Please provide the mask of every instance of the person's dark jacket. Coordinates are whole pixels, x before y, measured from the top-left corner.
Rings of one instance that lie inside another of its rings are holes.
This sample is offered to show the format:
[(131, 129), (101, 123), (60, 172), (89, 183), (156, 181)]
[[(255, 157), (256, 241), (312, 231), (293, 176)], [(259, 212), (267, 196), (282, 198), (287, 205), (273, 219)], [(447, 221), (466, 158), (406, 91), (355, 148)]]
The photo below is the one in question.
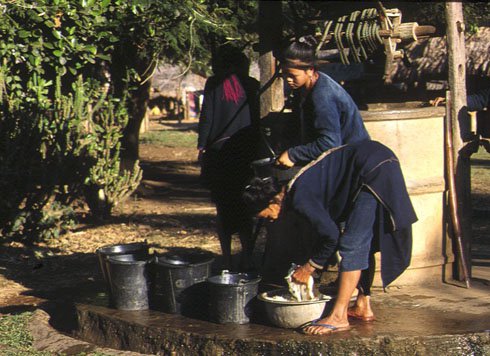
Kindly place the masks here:
[(294, 110), (297, 114), (302, 124), (302, 144), (288, 149), (289, 158), (294, 162), (310, 162), (329, 149), (346, 144), (358, 142), (369, 139), (369, 135), (365, 127), (359, 111), (353, 100), (344, 88), (327, 75), (319, 71), (319, 78), (312, 89), (305, 98), (303, 102), (296, 101)]
[(223, 85), (223, 79), (213, 75), (206, 82), (204, 93), (204, 99), (198, 127), (198, 148), (209, 149), (220, 149), (223, 143), (230, 137), (242, 129), (257, 124), (258, 116), (258, 99), (257, 95), (260, 85), (258, 81), (251, 77), (238, 77), (246, 95), (239, 99), (237, 103), (224, 100)]
[(338, 225), (347, 219), (357, 195), (361, 189), (368, 189), (378, 200), (378, 214), (374, 228), (375, 238), (379, 238), (382, 264), (382, 279), (385, 286), (389, 284), (407, 268), (410, 262), (412, 245), (411, 226), (417, 219), (408, 194), (398, 159), (390, 149), (378, 142), (367, 140), (360, 143), (338, 147), (326, 152), (307, 166), (290, 182), (287, 204), (310, 222), (319, 236), (311, 261), (314, 266), (324, 266), (336, 248), (341, 235)]
[[(222, 228), (225, 234), (232, 234), (243, 230), (252, 224), (252, 217), (248, 211), (242, 198), (244, 188), (253, 176), (251, 163), (255, 158), (257, 150), (256, 146), (259, 138), (258, 123), (258, 98), (259, 82), (251, 77), (232, 74), (225, 78), (216, 76), (208, 78), (205, 87), (203, 106), (198, 127), (198, 148), (204, 150), (200, 162), (201, 166), (200, 183), (210, 191), (211, 199), (216, 205)], [(229, 95), (224, 95), (227, 87)]]
[(490, 87), (485, 89), (484, 89), (473, 94), (467, 96), (467, 110), (470, 111), (480, 111), (490, 107)]

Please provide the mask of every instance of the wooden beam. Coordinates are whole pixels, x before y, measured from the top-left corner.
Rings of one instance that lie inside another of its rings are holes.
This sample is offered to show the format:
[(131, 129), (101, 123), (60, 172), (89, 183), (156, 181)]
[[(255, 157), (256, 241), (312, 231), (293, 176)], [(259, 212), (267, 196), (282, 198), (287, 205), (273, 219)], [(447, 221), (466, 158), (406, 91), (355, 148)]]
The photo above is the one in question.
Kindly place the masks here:
[[(445, 11), (447, 26), (446, 30), (449, 66), (448, 71), (448, 76), (450, 92), (450, 106), (452, 122), (453, 152), (454, 160), (455, 181), (458, 203), (457, 204), (461, 226), (464, 253), (470, 276), (471, 276), (471, 174), (469, 155), (464, 154), (465, 145), (473, 139), (473, 135), (471, 131), (471, 122), (466, 109), (467, 100), (466, 91), (466, 63), (464, 22), (463, 13), (462, 2), (449, 1), (445, 5)], [(463, 280), (462, 266), (458, 261), (458, 264), (455, 277), (460, 280)]]
[[(259, 39), (260, 43), (259, 54), (260, 82), (262, 87), (268, 84), (276, 71), (276, 59), (274, 56), (274, 51), (279, 51), (282, 38), (282, 1), (273, 1), (259, 0)], [(283, 82), (281, 78), (277, 78), (262, 94), (260, 100), (260, 114), (261, 118), (267, 116), (271, 111), (276, 112), (281, 110), (284, 104)]]

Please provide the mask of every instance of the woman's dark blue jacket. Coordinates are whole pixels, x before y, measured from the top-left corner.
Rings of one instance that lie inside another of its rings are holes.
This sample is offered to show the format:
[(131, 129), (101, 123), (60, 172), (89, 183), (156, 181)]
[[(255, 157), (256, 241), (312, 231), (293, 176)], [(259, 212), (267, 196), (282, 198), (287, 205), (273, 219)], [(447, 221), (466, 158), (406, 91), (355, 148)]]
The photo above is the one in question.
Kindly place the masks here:
[(312, 89), (303, 100), (300, 95), (296, 98), (294, 110), (301, 122), (301, 140), (302, 144), (288, 149), (289, 158), (294, 162), (309, 162), (315, 159), (321, 154), (331, 148), (346, 144), (358, 142), (369, 139), (369, 135), (365, 127), (359, 111), (353, 100), (344, 88), (324, 73), (319, 72), (319, 78)]
[(473, 94), (467, 96), (467, 110), (470, 111), (480, 111), (490, 107), (490, 87), (485, 89), (484, 89)]
[(292, 208), (309, 221), (319, 236), (311, 261), (315, 266), (324, 266), (330, 256), (334, 253), (341, 235), (338, 227), (340, 223), (346, 221), (357, 195), (361, 189), (368, 189), (378, 200), (378, 213), (374, 227), (375, 238), (379, 238), (379, 245), (381, 253), (383, 286), (388, 285), (402, 273), (410, 264), (412, 243), (411, 226), (417, 219), (408, 194), (398, 159), (390, 149), (378, 142), (367, 140), (359, 143), (346, 145), (329, 150), (301, 170), (289, 184), (289, 191), (285, 205)]

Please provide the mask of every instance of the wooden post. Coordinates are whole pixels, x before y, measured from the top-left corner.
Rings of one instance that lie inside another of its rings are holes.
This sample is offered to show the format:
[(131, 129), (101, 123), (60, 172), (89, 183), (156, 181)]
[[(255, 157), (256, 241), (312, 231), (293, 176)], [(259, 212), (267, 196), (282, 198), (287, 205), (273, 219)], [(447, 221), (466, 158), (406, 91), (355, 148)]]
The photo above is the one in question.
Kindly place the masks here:
[[(265, 86), (273, 76), (276, 70), (276, 60), (273, 53), (274, 50), (279, 50), (282, 38), (282, 1), (277, 1), (259, 0), (259, 41), (260, 39), (259, 57), (260, 79), (261, 87)], [(284, 104), (284, 97), (282, 79), (278, 77), (271, 86), (261, 94), (260, 103), (260, 117), (263, 118), (268, 115), (271, 111), (276, 112), (281, 110)]]
[[(259, 53), (259, 60), (261, 88), (268, 88), (261, 93), (260, 100), (260, 119), (270, 118), (271, 113), (280, 111), (284, 104), (283, 82), (281, 78), (276, 79), (272, 84), (270, 82), (276, 71), (277, 62), (273, 51), (278, 50), (282, 40), (282, 1), (275, 1), (259, 0), (259, 38), (260, 42)], [(298, 239), (290, 233), (296, 229), (292, 218), (283, 216), (273, 224), (266, 224), (267, 237), (261, 274), (264, 281), (277, 284), (284, 283), (284, 279), (291, 262), (298, 262), (297, 256), (298, 246), (294, 242)], [(280, 118), (276, 116), (274, 120)]]
[[(471, 123), (466, 108), (466, 64), (463, 9), (461, 2), (450, 1), (445, 3), (445, 11), (447, 26), (446, 32), (449, 64), (448, 75), (450, 94), (452, 124), (453, 146), (455, 180), (458, 203), (458, 208), (461, 225), (464, 252), (470, 276), (471, 276), (471, 187), (470, 164), (469, 155), (464, 153), (465, 144), (472, 140)], [(463, 276), (461, 264), (458, 262), (455, 278), (462, 280)]]

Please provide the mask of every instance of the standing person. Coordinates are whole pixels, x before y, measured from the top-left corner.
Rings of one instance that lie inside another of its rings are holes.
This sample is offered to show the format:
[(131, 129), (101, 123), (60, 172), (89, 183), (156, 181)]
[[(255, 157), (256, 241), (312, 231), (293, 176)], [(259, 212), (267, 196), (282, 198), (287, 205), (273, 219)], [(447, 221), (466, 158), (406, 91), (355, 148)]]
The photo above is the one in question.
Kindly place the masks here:
[[(412, 240), (411, 226), (417, 219), (408, 194), (398, 159), (390, 149), (376, 141), (364, 141), (359, 143), (346, 145), (329, 150), (305, 167), (289, 183), (287, 189), (275, 186), (273, 181), (254, 180), (243, 196), (247, 201), (261, 210), (257, 216), (274, 221), (279, 217), (282, 209), (292, 209), (308, 221), (319, 236), (309, 260), (295, 271), (292, 277), (294, 282), (306, 284), (309, 278), (316, 269), (321, 270), (337, 247), (342, 258), (340, 264), (340, 280), (338, 294), (331, 313), (323, 319), (314, 321), (304, 328), (304, 332), (310, 334), (325, 334), (349, 329), (348, 316), (359, 318), (366, 321), (375, 319), (370, 303), (370, 289), (372, 281), (368, 268), (370, 259), (378, 247), (381, 254), (381, 275), (384, 287), (388, 285), (398, 277), (410, 264)], [(363, 292), (358, 295), (355, 307), (349, 308), (350, 299), (357, 286)], [(345, 222), (345, 231), (340, 231), (339, 226), (340, 222)]]
[[(490, 87), (486, 88), (478, 91), (473, 94), (467, 96), (467, 111), (481, 111), (490, 108)], [(433, 100), (430, 100), (429, 103), (434, 106), (438, 106), (440, 104), (445, 104), (445, 97), (437, 97)]]
[[(472, 94), (467, 95), (467, 111), (472, 112), (474, 111), (479, 112), (476, 118), (477, 134), (482, 136), (482, 140), (480, 140), (480, 144), (484, 146), (488, 153), (490, 150), (490, 146), (488, 138), (490, 135), (490, 112), (489, 114), (490, 106), (490, 87), (487, 87), (478, 91)], [(437, 106), (440, 104), (445, 104), (445, 97), (437, 97), (434, 99), (429, 101), (430, 105)]]
[(285, 49), (281, 63), (283, 74), (288, 85), (294, 92), (294, 109), (301, 123), (301, 144), (290, 148), (282, 153), (277, 160), (277, 164), (286, 167), (293, 167), (296, 163), (300, 165), (314, 160), (322, 153), (331, 148), (368, 139), (370, 139), (358, 109), (352, 98), (340, 85), (327, 75), (317, 70), (315, 51), (315, 47), (305, 42), (293, 42)]
[(198, 140), (199, 160), (201, 164), (201, 181), (210, 189), (212, 201), (215, 203), (217, 211), (217, 231), (224, 260), (222, 268), (231, 269), (231, 240), (233, 234), (238, 233), (242, 247), (240, 270), (252, 269), (252, 245), (253, 217), (246, 211), (242, 199), (242, 195), (244, 187), (253, 174), (250, 165), (256, 151), (255, 146), (258, 139), (258, 98), (259, 82), (248, 75), (249, 62), (247, 57), (237, 48), (230, 46), (222, 46), (213, 57), (213, 76), (208, 79), (205, 85), (203, 105), (198, 126)]
[(473, 94), (467, 96), (467, 110), (470, 111), (481, 111), (487, 109), (487, 111), (490, 107), (490, 87), (481, 90)]

